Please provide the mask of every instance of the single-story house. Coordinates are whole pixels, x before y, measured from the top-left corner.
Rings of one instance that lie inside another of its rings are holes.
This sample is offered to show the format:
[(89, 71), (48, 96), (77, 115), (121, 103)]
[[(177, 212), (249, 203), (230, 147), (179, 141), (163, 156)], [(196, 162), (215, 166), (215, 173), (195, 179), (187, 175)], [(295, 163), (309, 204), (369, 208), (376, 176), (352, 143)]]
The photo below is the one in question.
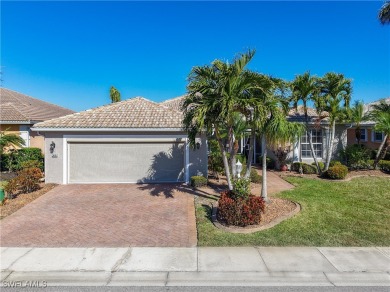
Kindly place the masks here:
[(194, 175), (207, 175), (207, 143), (205, 135), (197, 137), (195, 147), (190, 147), (188, 136), (182, 129), (182, 112), (176, 108), (174, 100), (159, 104), (141, 97), (134, 98), (35, 124), (33, 130), (45, 136), (45, 176), (46, 182), (63, 184), (74, 183), (151, 183), (174, 182), (189, 182), (190, 177)]
[[(360, 143), (368, 148), (376, 150), (378, 149), (384, 138), (384, 134), (382, 132), (378, 132), (374, 130), (375, 125), (375, 121), (365, 121), (361, 123), (361, 139)], [(349, 145), (357, 144), (355, 129), (356, 129), (354, 125), (351, 125), (348, 129), (347, 140)], [(370, 103), (364, 105), (364, 112), (367, 113), (371, 110), (372, 105), (379, 103), (379, 100), (374, 102)], [(386, 103), (390, 104), (390, 97), (385, 99), (384, 99)]]
[(39, 135), (35, 132), (31, 131), (31, 127), (36, 123), (63, 116), (74, 113), (74, 111), (22, 94), (6, 88), (0, 88), (0, 130), (20, 135), (24, 139), (26, 147), (34, 147), (41, 148), (44, 152), (44, 137)]

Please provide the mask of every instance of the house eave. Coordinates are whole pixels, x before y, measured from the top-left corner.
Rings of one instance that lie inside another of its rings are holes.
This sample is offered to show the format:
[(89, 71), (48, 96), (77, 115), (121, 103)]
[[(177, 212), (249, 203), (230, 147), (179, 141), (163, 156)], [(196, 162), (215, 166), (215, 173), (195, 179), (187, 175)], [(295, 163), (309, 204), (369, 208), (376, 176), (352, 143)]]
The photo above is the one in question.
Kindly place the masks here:
[(35, 128), (31, 128), (32, 131), (43, 132), (183, 132), (183, 129), (179, 128), (50, 128), (46, 127), (46, 128), (42, 127), (42, 128), (37, 127)]

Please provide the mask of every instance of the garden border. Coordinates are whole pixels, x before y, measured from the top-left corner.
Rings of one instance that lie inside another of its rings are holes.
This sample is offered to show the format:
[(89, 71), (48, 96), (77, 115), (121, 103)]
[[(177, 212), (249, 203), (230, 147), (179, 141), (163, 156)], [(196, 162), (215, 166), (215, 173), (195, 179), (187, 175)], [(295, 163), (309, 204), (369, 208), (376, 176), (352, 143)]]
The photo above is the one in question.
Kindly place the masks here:
[(238, 227), (240, 226), (229, 227), (222, 224), (217, 220), (217, 204), (213, 204), (212, 207), (212, 212), (211, 219), (214, 226), (218, 228), (227, 232), (234, 233), (248, 234), (269, 229), (290, 218), (299, 213), (302, 209), (300, 204), (296, 202), (292, 201), (290, 201), (296, 205), (295, 209), (288, 214), (275, 219), (265, 225), (261, 226), (254, 226)]

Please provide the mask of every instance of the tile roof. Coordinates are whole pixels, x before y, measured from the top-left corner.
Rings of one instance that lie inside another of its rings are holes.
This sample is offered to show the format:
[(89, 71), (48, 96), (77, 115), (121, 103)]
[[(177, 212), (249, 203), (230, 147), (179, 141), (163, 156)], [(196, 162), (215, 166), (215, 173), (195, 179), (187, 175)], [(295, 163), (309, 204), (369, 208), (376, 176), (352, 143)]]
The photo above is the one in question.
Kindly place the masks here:
[(137, 97), (115, 103), (84, 111), (63, 117), (36, 124), (34, 128), (84, 128), (88, 129), (93, 128), (168, 128), (176, 129), (182, 127), (182, 113), (178, 111), (146, 99), (142, 97)]
[(181, 112), (181, 107), (183, 103), (185, 98), (186, 98), (186, 95), (184, 95), (171, 99), (161, 102), (160, 104), (168, 107)]
[[(294, 122), (305, 122), (304, 107), (302, 106), (298, 106), (298, 108), (291, 108), (288, 113), (288, 120)], [(309, 118), (309, 119), (311, 122), (318, 121), (319, 116), (316, 110), (312, 108), (308, 107), (307, 110)], [(321, 112), (321, 117), (327, 117), (329, 113), (325, 112)], [(326, 118), (322, 120), (327, 120)]]
[(7, 121), (24, 122), (28, 123), (29, 121), (29, 119), (24, 115), (14, 106), (10, 103), (2, 103), (0, 107), (0, 120), (3, 121)]
[(74, 111), (37, 99), (31, 97), (5, 88), (0, 88), (0, 102), (1, 112), (0, 121), (21, 121), (22, 116), (24, 121), (44, 121), (49, 119), (56, 118), (73, 113)]

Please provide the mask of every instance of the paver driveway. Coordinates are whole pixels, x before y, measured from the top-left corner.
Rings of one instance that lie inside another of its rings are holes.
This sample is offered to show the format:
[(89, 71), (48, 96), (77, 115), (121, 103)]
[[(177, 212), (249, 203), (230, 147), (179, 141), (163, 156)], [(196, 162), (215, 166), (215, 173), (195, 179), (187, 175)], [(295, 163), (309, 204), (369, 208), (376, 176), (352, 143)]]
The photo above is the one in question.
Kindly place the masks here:
[(151, 246), (189, 247), (196, 245), (196, 229), (193, 196), (187, 192), (187, 187), (180, 185), (166, 185), (104, 184), (84, 185), (61, 185), (9, 216), (0, 221), (1, 246), (48, 247), (104, 247)]

